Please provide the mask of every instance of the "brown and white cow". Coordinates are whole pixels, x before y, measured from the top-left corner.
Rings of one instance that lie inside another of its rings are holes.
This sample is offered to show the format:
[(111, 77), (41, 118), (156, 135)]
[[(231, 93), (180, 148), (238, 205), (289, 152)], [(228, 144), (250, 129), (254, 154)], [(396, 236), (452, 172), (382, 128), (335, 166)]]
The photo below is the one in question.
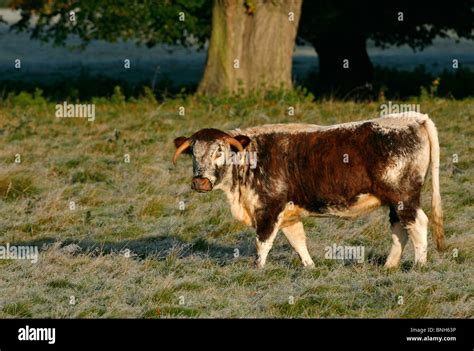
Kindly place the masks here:
[[(327, 126), (303, 124), (276, 124), (226, 132), (215, 129), (201, 129), (188, 138), (180, 137), (173, 140), (177, 148), (173, 160), (174, 165), (182, 152), (192, 154), (193, 168), (192, 188), (200, 193), (219, 188), (225, 192), (235, 218), (256, 229), (257, 267), (263, 267), (278, 231), (280, 228), (300, 257), (304, 266), (314, 265), (307, 248), (302, 216), (334, 216), (346, 218), (353, 218), (373, 210), (382, 205), (389, 206), (393, 244), (385, 265), (392, 268), (399, 264), (403, 248), (410, 237), (415, 249), (415, 263), (424, 264), (427, 259), (427, 233), (428, 219), (420, 206), (420, 194), (431, 160), (432, 184), (432, 217), (434, 238), (438, 249), (442, 251), (444, 238), (442, 220), (441, 199), (439, 189), (439, 145), (436, 127), (428, 116), (420, 113), (403, 113), (370, 120)], [(257, 155), (257, 164), (251, 164), (245, 155)], [(243, 162), (235, 162), (237, 151)]]

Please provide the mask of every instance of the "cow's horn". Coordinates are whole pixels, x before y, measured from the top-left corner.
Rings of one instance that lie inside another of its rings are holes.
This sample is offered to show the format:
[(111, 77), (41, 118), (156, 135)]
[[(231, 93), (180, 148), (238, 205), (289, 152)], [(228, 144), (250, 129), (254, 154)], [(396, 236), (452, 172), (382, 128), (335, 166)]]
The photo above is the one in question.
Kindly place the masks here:
[(243, 152), (244, 148), (243, 147), (239, 141), (232, 137), (230, 137), (226, 138), (226, 140), (229, 144), (236, 147), (239, 151), (239, 152)]
[(191, 144), (191, 140), (189, 139), (188, 139), (182, 143), (176, 151), (173, 157), (173, 165), (176, 166), (176, 163), (178, 158), (180, 154), (188, 148)]

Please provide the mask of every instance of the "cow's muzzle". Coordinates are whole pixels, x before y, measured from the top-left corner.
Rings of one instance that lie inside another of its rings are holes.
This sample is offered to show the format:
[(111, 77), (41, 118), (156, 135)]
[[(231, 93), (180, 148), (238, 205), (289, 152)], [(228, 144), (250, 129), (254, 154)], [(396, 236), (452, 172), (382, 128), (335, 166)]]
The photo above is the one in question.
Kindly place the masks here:
[(192, 183), (191, 188), (199, 192), (207, 192), (212, 190), (212, 184), (208, 178), (196, 177), (195, 176), (192, 180)]

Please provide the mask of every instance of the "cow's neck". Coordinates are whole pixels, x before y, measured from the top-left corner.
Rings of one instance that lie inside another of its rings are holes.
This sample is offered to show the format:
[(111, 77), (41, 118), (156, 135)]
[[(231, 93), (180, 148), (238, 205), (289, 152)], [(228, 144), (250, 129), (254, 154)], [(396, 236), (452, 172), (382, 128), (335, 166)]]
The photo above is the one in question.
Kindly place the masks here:
[(236, 176), (235, 172), (239, 169), (229, 169), (222, 182), (215, 188), (221, 190), (226, 194), (231, 210), (232, 215), (238, 220), (249, 226), (255, 226), (255, 221), (254, 216), (255, 210), (259, 205), (259, 199), (258, 195), (250, 185), (250, 182), (243, 182), (241, 178)]

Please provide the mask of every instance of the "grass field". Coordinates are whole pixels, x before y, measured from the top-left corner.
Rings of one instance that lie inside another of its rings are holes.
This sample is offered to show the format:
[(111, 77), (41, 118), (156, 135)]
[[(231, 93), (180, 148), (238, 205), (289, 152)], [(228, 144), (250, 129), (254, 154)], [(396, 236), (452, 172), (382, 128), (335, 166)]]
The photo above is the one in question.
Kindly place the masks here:
[[(60, 119), (55, 117), (55, 104), (25, 94), (0, 101), (0, 245), (40, 245), (40, 257), (37, 263), (20, 260), (0, 260), (0, 317), (118, 318), (205, 317), (474, 317), (474, 229), (473, 216), (474, 182), (474, 100), (425, 99), (408, 103), (420, 103), (421, 111), (429, 114), (438, 126), (441, 145), (441, 184), (448, 249), (442, 254), (435, 252), (433, 241), (429, 237), (429, 263), (425, 268), (413, 267), (413, 248), (408, 243), (400, 270), (385, 270), (382, 265), (391, 245), (387, 208), (381, 209), (366, 217), (351, 221), (335, 219), (305, 219), (310, 252), (315, 262), (315, 269), (303, 269), (296, 254), (280, 233), (264, 270), (256, 270), (253, 265), (255, 231), (234, 221), (222, 192), (199, 194), (190, 190), (191, 162), (184, 156), (175, 169), (170, 162), (174, 149), (171, 140), (204, 127), (227, 129), (279, 122), (301, 122), (328, 124), (372, 118), (378, 115), (381, 102), (363, 103), (326, 101), (316, 103), (295, 95), (275, 95), (266, 101), (258, 98), (211, 100), (193, 98), (173, 99), (158, 103), (151, 97), (126, 102), (118, 92), (112, 98), (96, 100), (96, 118), (93, 123), (83, 119)], [(360, 264), (324, 259), (324, 247), (334, 245), (364, 245), (367, 260)], [(429, 215), (432, 185), (429, 180), (424, 188), (423, 207)], [(287, 116), (288, 106), (295, 106), (295, 116)], [(179, 106), (185, 107), (185, 116), (178, 115)], [(16, 154), (20, 154), (21, 163), (14, 163)], [(70, 210), (70, 201), (75, 201), (76, 209)], [(125, 163), (124, 154), (130, 155), (130, 163)], [(453, 154), (457, 154), (458, 162), (453, 164)]]

